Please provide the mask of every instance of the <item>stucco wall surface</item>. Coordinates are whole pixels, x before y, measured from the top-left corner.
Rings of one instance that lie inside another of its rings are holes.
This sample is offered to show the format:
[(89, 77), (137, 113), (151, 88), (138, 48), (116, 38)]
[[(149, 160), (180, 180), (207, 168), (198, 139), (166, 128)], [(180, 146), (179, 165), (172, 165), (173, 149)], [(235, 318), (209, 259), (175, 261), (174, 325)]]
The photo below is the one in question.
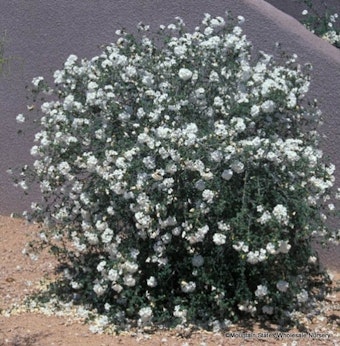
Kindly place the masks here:
[(136, 23), (142, 21), (156, 30), (160, 24), (168, 24), (177, 16), (182, 17), (191, 30), (199, 24), (205, 12), (215, 15), (223, 15), (226, 9), (236, 16), (243, 15), (246, 19), (243, 27), (246, 34), (253, 43), (255, 50), (261, 49), (269, 53), (274, 51), (275, 42), (279, 42), (284, 51), (297, 54), (301, 63), (310, 62), (313, 66), (310, 98), (317, 98), (324, 115), (324, 124), (322, 130), (326, 136), (322, 144), (324, 150), (339, 168), (336, 177), (340, 182), (340, 160), (339, 143), (340, 121), (340, 51), (308, 31), (295, 19), (262, 0), (216, 0), (212, 1), (202, 0), (174, 0), (170, 1), (158, 0), (39, 0), (13, 0), (1, 2), (0, 33), (6, 33), (5, 56), (10, 58), (5, 74), (0, 78), (0, 114), (1, 118), (0, 133), (0, 214), (4, 215), (28, 209), (32, 197), (25, 197), (20, 190), (13, 187), (12, 182), (6, 171), (9, 167), (16, 167), (30, 160), (29, 150), (32, 145), (34, 129), (26, 127), (23, 135), (17, 136), (18, 125), (15, 120), (16, 114), (25, 112), (28, 103), (26, 87), (35, 76), (43, 76), (48, 79), (56, 69), (60, 69), (70, 53), (90, 58), (100, 52), (99, 46), (116, 40), (114, 31), (123, 27), (134, 31)]

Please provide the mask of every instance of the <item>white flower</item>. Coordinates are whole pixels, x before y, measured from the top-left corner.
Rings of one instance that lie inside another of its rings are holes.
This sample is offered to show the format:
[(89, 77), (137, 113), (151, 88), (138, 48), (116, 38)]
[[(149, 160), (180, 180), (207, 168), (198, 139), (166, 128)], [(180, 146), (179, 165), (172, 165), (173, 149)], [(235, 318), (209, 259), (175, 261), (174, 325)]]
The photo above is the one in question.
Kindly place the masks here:
[(217, 72), (216, 71), (212, 71), (209, 76), (209, 80), (210, 82), (215, 83), (220, 81), (220, 78)]
[(91, 155), (87, 157), (87, 167), (89, 171), (93, 171), (97, 168), (98, 162), (97, 158), (95, 156)]
[(108, 273), (108, 279), (113, 282), (116, 282), (118, 280), (119, 276), (119, 275), (118, 271), (114, 269), (110, 269)]
[(65, 175), (70, 172), (71, 168), (68, 162), (64, 161), (62, 162), (58, 165), (58, 167), (59, 171), (64, 175)]
[(247, 301), (242, 304), (238, 304), (238, 307), (240, 311), (244, 311), (250, 313), (254, 313), (256, 311), (256, 307), (252, 305), (252, 304)]
[(299, 303), (304, 303), (308, 301), (308, 292), (305, 290), (303, 288), (301, 292), (297, 294), (297, 299)]
[(291, 92), (288, 96), (287, 99), (287, 107), (289, 108), (293, 108), (295, 107), (297, 103), (297, 99), (295, 94)]
[(157, 286), (157, 281), (155, 277), (154, 276), (150, 276), (147, 280), (147, 284), (148, 286), (153, 288)]
[(200, 267), (204, 264), (204, 260), (203, 256), (199, 255), (194, 255), (194, 257), (192, 259), (192, 265), (195, 267)]
[(41, 76), (33, 78), (32, 83), (35, 87), (38, 87), (40, 82), (44, 80), (45, 79)]
[(210, 226), (206, 225), (205, 226), (198, 228), (196, 233), (195, 234), (188, 237), (190, 244), (194, 244), (198, 242), (202, 242), (204, 240), (205, 236), (208, 232), (209, 231), (209, 227)]
[(302, 11), (302, 15), (306, 16), (308, 13), (308, 9), (307, 11), (306, 9)]
[(195, 188), (199, 190), (199, 191), (203, 191), (205, 189), (206, 183), (201, 179), (199, 180), (195, 183)]
[(330, 209), (331, 211), (335, 209), (335, 207), (333, 203), (332, 203), (328, 204), (329, 211)]
[(93, 288), (94, 292), (98, 295), (96, 296), (100, 296), (104, 294), (106, 290), (106, 287), (98, 283), (96, 283)]
[(272, 212), (272, 213), (277, 220), (281, 223), (283, 224), (287, 224), (289, 219), (288, 215), (287, 208), (281, 204), (279, 204), (275, 206)]
[(317, 263), (317, 257), (315, 256), (310, 256), (308, 259), (308, 263), (310, 264), (314, 264)]
[(184, 56), (187, 51), (187, 49), (185, 45), (179, 45), (181, 46), (176, 46), (174, 49), (174, 51), (175, 55), (180, 57)]
[(205, 89), (201, 87), (195, 90), (195, 95), (197, 99), (204, 99), (205, 93)]
[(280, 240), (278, 243), (279, 247), (277, 251), (281, 253), (286, 254), (288, 253), (291, 247), (291, 245), (290, 245), (288, 240)]
[(218, 224), (218, 229), (222, 231), (229, 231), (231, 229), (230, 225), (225, 223), (226, 222), (220, 221), (218, 221), (217, 226)]
[(130, 261), (126, 261), (122, 266), (123, 269), (127, 272), (132, 274), (136, 272), (137, 272), (138, 268), (138, 264), (135, 263)]
[(221, 27), (225, 25), (225, 21), (224, 18), (217, 16), (219, 17), (213, 18), (212, 18), (210, 22), (210, 26), (214, 28), (219, 27)]
[(228, 134), (227, 126), (221, 121), (216, 121), (214, 124), (214, 126), (215, 130), (214, 130), (216, 135), (222, 137), (222, 138), (224, 137), (225, 138)]
[(270, 242), (271, 243), (268, 243), (266, 247), (266, 251), (270, 254), (274, 255), (278, 253), (278, 251), (276, 249), (274, 244)]
[(108, 226), (109, 225), (105, 222), (98, 220), (95, 225), (96, 225), (96, 229), (99, 231), (105, 231), (105, 230)]
[(243, 118), (238, 117), (234, 117), (236, 118), (233, 118), (231, 122), (237, 132), (243, 132), (246, 128), (246, 126)]
[(39, 147), (35, 145), (36, 146), (32, 146), (32, 148), (30, 150), (30, 154), (33, 156), (38, 156), (39, 154)]
[(240, 25), (244, 23), (245, 19), (244, 17), (239, 15), (237, 18), (238, 20), (238, 24), (240, 24)]
[(251, 108), (251, 116), (254, 117), (258, 115), (260, 110), (260, 107), (256, 105), (253, 105)]
[(200, 173), (201, 177), (205, 180), (212, 180), (214, 177), (213, 173), (209, 171), (207, 172), (205, 172), (201, 171)]
[(218, 96), (217, 95), (214, 99), (214, 103), (213, 101), (214, 106), (219, 108), (223, 106), (224, 103), (222, 98)]
[(145, 308), (141, 308), (138, 313), (140, 317), (140, 321), (143, 323), (149, 322), (151, 319), (153, 315), (152, 309), (149, 307), (143, 307)]
[(286, 292), (287, 291), (289, 287), (289, 283), (287, 281), (281, 280), (277, 282), (276, 286), (278, 290), (282, 292)]
[(56, 70), (53, 75), (54, 79), (54, 83), (57, 84), (61, 84), (64, 80), (64, 71)]
[(180, 282), (182, 292), (187, 293), (191, 293), (195, 291), (196, 287), (196, 286), (195, 282), (189, 281), (191, 282), (181, 281), (181, 284)]
[(25, 118), (23, 114), (18, 114), (16, 118), (17, 123), (24, 123), (25, 122)]
[(102, 272), (105, 268), (106, 264), (106, 261), (101, 261), (97, 266), (97, 270), (98, 272)]
[(181, 228), (180, 227), (176, 227), (172, 230), (172, 234), (175, 236), (179, 236), (181, 233)]
[(93, 81), (90, 81), (87, 86), (87, 87), (89, 91), (93, 91), (97, 89), (99, 88), (97, 87), (99, 87), (97, 83)]
[(217, 245), (222, 245), (226, 243), (226, 236), (224, 234), (220, 233), (215, 233), (213, 236), (213, 242)]
[(260, 298), (261, 298), (267, 295), (268, 293), (268, 288), (264, 285), (258, 285), (256, 291), (255, 290), (255, 295)]
[(248, 245), (243, 242), (244, 241), (240, 241), (236, 244), (233, 244), (233, 248), (237, 251), (240, 252), (242, 250), (244, 252), (248, 252), (249, 250), (249, 249)]
[(176, 305), (174, 309), (173, 316), (179, 318), (181, 318), (183, 322), (184, 320), (185, 322), (187, 314), (187, 310), (186, 309), (182, 309), (181, 306), (177, 305)]
[(208, 203), (212, 203), (213, 201), (213, 197), (214, 199), (215, 194), (214, 192), (208, 189), (207, 189), (203, 191), (202, 196), (203, 200), (204, 200)]
[(231, 169), (227, 169), (228, 170), (224, 170), (222, 173), (222, 175), (221, 175), (224, 180), (229, 180), (231, 179), (233, 175), (233, 171)]
[(74, 281), (70, 281), (72, 282), (70, 283), (72, 288), (76, 290), (80, 289), (81, 287), (82, 289), (82, 284), (79, 283)]
[(131, 274), (128, 274), (123, 277), (124, 284), (129, 287), (131, 287), (135, 286), (136, 282), (136, 281)]
[(65, 68), (67, 69), (71, 68), (78, 59), (77, 55), (71, 54), (67, 59), (65, 63), (64, 64)]
[(26, 181), (23, 180), (19, 182), (18, 185), (19, 187), (20, 185), (20, 188), (24, 189), (22, 190), (27, 190), (28, 189), (28, 185), (27, 185)]
[(240, 36), (242, 34), (242, 30), (241, 27), (237, 26), (236, 25), (233, 29), (233, 34), (237, 36)]
[(271, 214), (267, 211), (265, 211), (260, 218), (257, 219), (258, 222), (263, 225), (264, 224), (266, 224), (270, 219), (271, 221)]
[(231, 165), (231, 169), (236, 173), (242, 173), (244, 170), (244, 164), (242, 162), (238, 161), (234, 161)]
[(63, 105), (64, 110), (68, 110), (68, 111), (72, 110), (72, 108), (74, 104), (74, 95), (70, 94), (71, 95), (66, 96), (64, 100)]
[(154, 84), (154, 78), (153, 74), (146, 72), (145, 73), (145, 74), (142, 79), (142, 83), (147, 86), (150, 87)]
[[(99, 241), (98, 238), (97, 234), (86, 231), (85, 234), (84, 234), (88, 242), (92, 245), (97, 245)], [(83, 228), (86, 228), (86, 224), (84, 223), (82, 224)]]
[(217, 162), (221, 162), (221, 161), (223, 157), (223, 155), (221, 151), (217, 150), (215, 151), (213, 151), (210, 156), (212, 161)]
[(112, 286), (112, 289), (118, 293), (120, 293), (123, 289), (123, 287), (121, 285), (117, 284), (116, 284)]
[(181, 68), (179, 71), (178, 76), (179, 74), (179, 78), (185, 81), (189, 80), (189, 78), (190, 80), (193, 74), (189, 69), (185, 68)]
[(268, 100), (263, 103), (262, 102), (261, 109), (264, 111), (262, 112), (268, 113), (272, 113), (275, 109), (275, 104), (272, 100)]
[(136, 75), (137, 73), (137, 71), (135, 67), (133, 66), (129, 66), (131, 65), (127, 66), (125, 72), (126, 70), (126, 74), (130, 77), (132, 77)]
[(111, 241), (113, 237), (113, 230), (109, 229), (111, 228), (106, 228), (104, 232), (102, 233), (101, 238), (103, 242), (104, 243), (106, 244), (111, 242)]
[(214, 31), (212, 27), (206, 27), (204, 30), (204, 34), (207, 36), (211, 35)]
[(247, 262), (251, 264), (257, 264), (259, 261), (258, 255), (259, 255), (258, 251), (250, 251), (247, 255)]
[(267, 258), (267, 254), (266, 250), (261, 248), (259, 252), (259, 256), (258, 257), (260, 262), (262, 262), (266, 260)]

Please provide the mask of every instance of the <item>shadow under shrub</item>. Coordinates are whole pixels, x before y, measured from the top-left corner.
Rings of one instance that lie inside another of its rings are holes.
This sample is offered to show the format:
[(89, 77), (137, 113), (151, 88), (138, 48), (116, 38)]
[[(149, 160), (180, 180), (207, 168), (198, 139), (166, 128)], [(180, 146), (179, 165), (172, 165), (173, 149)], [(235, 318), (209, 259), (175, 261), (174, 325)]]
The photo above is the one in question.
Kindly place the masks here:
[[(112, 324), (124, 329), (137, 325), (197, 323), (215, 329), (225, 327), (240, 318), (251, 317), (287, 323), (294, 317), (294, 311), (309, 305), (313, 299), (310, 290), (311, 276), (318, 273), (318, 259), (311, 246), (312, 237), (320, 236), (326, 241), (338, 242), (338, 234), (326, 227), (326, 218), (335, 208), (332, 194), (334, 165), (326, 163), (319, 147), (318, 127), (321, 114), (315, 102), (306, 100), (309, 83), (308, 72), (296, 62), (297, 56), (283, 56), (276, 62), (273, 57), (262, 52), (255, 57), (240, 26), (245, 19), (238, 16), (238, 22), (206, 14), (201, 26), (189, 34), (181, 20), (160, 29), (158, 36), (149, 33), (147, 25), (139, 25), (139, 34), (134, 36), (120, 30), (117, 42), (106, 47), (102, 54), (88, 61), (71, 54), (62, 70), (54, 72), (55, 86), (51, 89), (41, 76), (32, 80), (37, 92), (43, 92), (50, 101), (43, 103), (37, 121), (40, 127), (31, 152), (36, 158), (33, 166), (23, 168), (18, 184), (26, 190), (30, 177), (41, 184), (42, 202), (34, 203), (27, 218), (43, 223), (38, 246), (49, 247), (66, 267), (62, 274), (70, 292), (103, 315), (101, 328)], [(17, 119), (24, 122), (22, 113)]]

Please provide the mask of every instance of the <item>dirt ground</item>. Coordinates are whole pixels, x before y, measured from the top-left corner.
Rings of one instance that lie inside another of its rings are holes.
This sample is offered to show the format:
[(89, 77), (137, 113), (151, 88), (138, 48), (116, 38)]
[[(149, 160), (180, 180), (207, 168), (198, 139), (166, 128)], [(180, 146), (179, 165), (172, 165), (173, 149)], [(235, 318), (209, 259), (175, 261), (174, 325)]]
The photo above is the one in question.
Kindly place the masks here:
[(320, 314), (307, 323), (309, 334), (292, 334), (300, 332), (295, 329), (280, 335), (275, 325), (263, 327), (256, 324), (251, 327), (246, 325), (239, 325), (231, 326), (229, 332), (217, 333), (202, 331), (189, 333), (185, 331), (161, 331), (150, 333), (125, 333), (118, 335), (94, 334), (90, 332), (89, 326), (70, 316), (48, 316), (37, 311), (29, 312), (12, 309), (13, 313), (8, 313), (8, 310), (21, 303), (26, 296), (32, 294), (41, 280), (48, 277), (52, 278), (54, 274), (55, 262), (54, 258), (47, 254), (41, 255), (38, 260), (34, 261), (22, 254), (22, 250), (37, 228), (26, 224), (24, 220), (0, 216), (0, 346), (6, 345), (17, 346), (40, 346), (55, 345), (74, 346), (78, 345), (91, 346), (118, 345), (127, 346), (138, 345), (157, 346), (161, 345), (172, 346), (182, 346), (255, 345), (340, 345), (340, 274), (332, 270), (333, 277), (332, 290), (324, 300)]

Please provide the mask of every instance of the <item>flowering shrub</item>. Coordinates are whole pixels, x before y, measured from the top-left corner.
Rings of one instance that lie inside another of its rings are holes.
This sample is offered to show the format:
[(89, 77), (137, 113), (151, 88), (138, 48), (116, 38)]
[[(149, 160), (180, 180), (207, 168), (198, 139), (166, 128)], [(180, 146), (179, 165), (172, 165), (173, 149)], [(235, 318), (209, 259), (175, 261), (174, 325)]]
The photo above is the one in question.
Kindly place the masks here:
[[(39, 242), (50, 248), (67, 267), (64, 271), (64, 279), (69, 290), (105, 315), (104, 321), (126, 328), (134, 324), (141, 326), (172, 321), (176, 324), (205, 323), (215, 328), (245, 316), (266, 317), (276, 320), (289, 319), (291, 312), (308, 301), (309, 278), (318, 262), (310, 243), (314, 234), (337, 242), (337, 234), (325, 227), (326, 209), (335, 209), (329, 198), (333, 182), (334, 165), (324, 163), (316, 129), (320, 121), (320, 112), (314, 102), (309, 103), (305, 100), (310, 78), (296, 62), (296, 56), (278, 62), (262, 51), (256, 59), (251, 54), (251, 46), (239, 25), (245, 20), (238, 16), (239, 24), (206, 14), (201, 26), (188, 33), (182, 20), (161, 29), (158, 37), (148, 33), (148, 27), (140, 25), (138, 36), (119, 31), (117, 42), (107, 46), (101, 54), (88, 61), (71, 54), (62, 70), (54, 72), (55, 88), (50, 88), (42, 77), (35, 78), (32, 83), (51, 100), (42, 104), (39, 126), (31, 152), (36, 159), (32, 167), (24, 167), (20, 184), (25, 190), (31, 173), (40, 184), (42, 202), (34, 203), (28, 218), (44, 223)], [(21, 113), (16, 119), (23, 123), (26, 119)]]
[(324, 13), (320, 14), (320, 11), (316, 10), (311, 0), (303, 0), (302, 2), (306, 5), (308, 9), (303, 10), (302, 14), (305, 18), (301, 21), (306, 27), (307, 29), (326, 40), (333, 45), (338, 48), (340, 48), (340, 29), (338, 19), (338, 13), (334, 13), (330, 12), (328, 8), (326, 3), (324, 1), (322, 4), (325, 9)]

